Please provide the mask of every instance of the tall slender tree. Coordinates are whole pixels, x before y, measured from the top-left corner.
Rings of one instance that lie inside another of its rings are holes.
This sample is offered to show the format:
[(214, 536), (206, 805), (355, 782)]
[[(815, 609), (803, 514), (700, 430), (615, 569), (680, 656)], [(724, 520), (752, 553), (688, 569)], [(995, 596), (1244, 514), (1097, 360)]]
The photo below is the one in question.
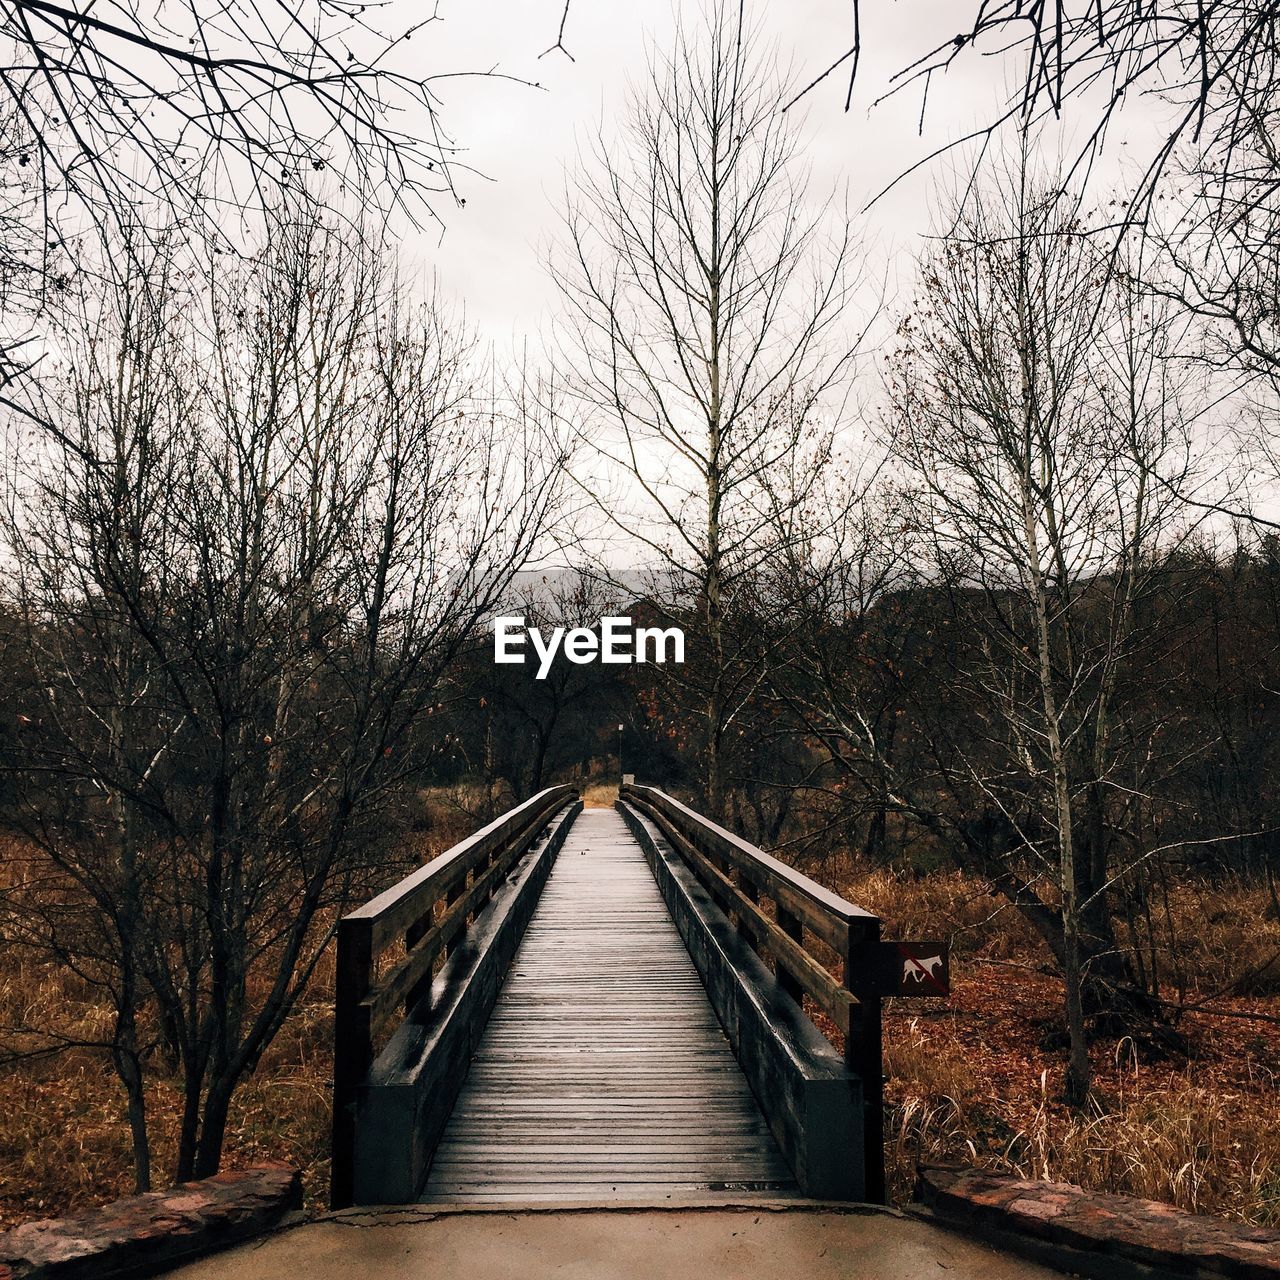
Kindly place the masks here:
[(760, 626), (735, 631), (733, 612), (738, 599), (769, 607), (759, 587), (780, 510), (803, 505), (828, 455), (858, 337), (849, 336), (855, 246), (849, 222), (830, 202), (811, 198), (798, 125), (780, 110), (789, 95), (773, 49), (764, 44), (741, 4), (712, 0), (699, 18), (680, 24), (669, 52), (651, 50), (646, 81), (632, 96), (618, 137), (602, 137), (565, 194), (564, 237), (554, 264), (569, 322), (563, 353), (565, 395), (601, 464), (587, 486), (650, 577), (648, 594), (695, 625), (696, 635), (681, 692), (698, 710), (704, 803), (717, 816), (723, 812), (727, 737), (742, 704), (761, 676)]
[(977, 190), (955, 211), (954, 228), (923, 264), (921, 303), (903, 322), (893, 368), (892, 448), (915, 482), (917, 522), (964, 625), (980, 642), (966, 673), (985, 718), (982, 753), (951, 755), (953, 766), (1002, 828), (989, 870), (1046, 939), (1064, 974), (1070, 1051), (1065, 1093), (1079, 1103), (1089, 1091), (1088, 1022), (1134, 997), (1112, 930), (1110, 897), (1117, 873), (1120, 815), (1143, 784), (1127, 745), (1151, 730), (1125, 723), (1125, 691), (1154, 623), (1150, 594), (1164, 581), (1159, 566), (1187, 529), (1178, 491), (1192, 467), (1192, 408), (1187, 386), (1168, 357), (1179, 346), (1179, 321), (1143, 288), (1133, 264), (1091, 236), (1083, 200), (1039, 176), (1025, 145), (990, 186)]

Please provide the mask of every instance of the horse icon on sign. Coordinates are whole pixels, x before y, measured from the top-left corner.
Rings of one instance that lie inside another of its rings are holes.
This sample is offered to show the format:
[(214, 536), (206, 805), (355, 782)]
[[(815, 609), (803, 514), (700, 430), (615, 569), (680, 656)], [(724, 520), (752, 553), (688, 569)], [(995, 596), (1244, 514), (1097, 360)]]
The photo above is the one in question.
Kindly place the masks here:
[(904, 959), (902, 979), (904, 986), (909, 980), (921, 985), (926, 979), (939, 980), (943, 965), (943, 958), (941, 954), (921, 957), (909, 956)]

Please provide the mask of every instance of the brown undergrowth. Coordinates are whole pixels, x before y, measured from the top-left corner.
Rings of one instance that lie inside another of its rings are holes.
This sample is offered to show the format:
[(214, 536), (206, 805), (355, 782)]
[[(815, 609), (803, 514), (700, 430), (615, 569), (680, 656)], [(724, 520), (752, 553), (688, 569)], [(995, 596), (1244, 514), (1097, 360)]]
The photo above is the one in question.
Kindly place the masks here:
[[(1097, 1099), (1088, 1113), (1075, 1113), (1057, 1103), (1062, 1053), (1041, 1048), (1060, 1003), (1060, 990), (1026, 925), (975, 881), (947, 873), (913, 877), (827, 865), (820, 876), (844, 894), (885, 916), (887, 937), (950, 937), (955, 948), (954, 993), (950, 1002), (897, 1000), (886, 1007), (888, 1162), (894, 1199), (907, 1198), (917, 1161), (961, 1160), (1028, 1176), (1073, 1181), (1092, 1188), (1167, 1199), (1190, 1209), (1264, 1223), (1280, 1222), (1280, 986), (1280, 975), (1255, 975), (1248, 994), (1215, 997), (1209, 1010), (1183, 1016), (1189, 1058), (1149, 1060), (1128, 1040), (1095, 1047)], [(102, 1050), (77, 1048), (0, 1067), (0, 1228), (128, 1194), (133, 1187), (123, 1096)], [(332, 970), (326, 966), (235, 1102), (227, 1145), (229, 1168), (268, 1158), (289, 1160), (303, 1168), (308, 1207), (324, 1208), (330, 1111)], [(1280, 924), (1268, 918), (1263, 897), (1244, 886), (1185, 885), (1177, 893), (1186, 945), (1177, 958), (1193, 1003), (1196, 991), (1214, 994), (1241, 965), (1241, 946), (1280, 945)], [(100, 1037), (109, 1015), (75, 976), (0, 947), (0, 1024), (45, 1022), (86, 1041)], [(159, 1184), (173, 1156), (180, 1093), (156, 1061), (149, 1100)], [(456, 836), (462, 817), (436, 821), (416, 845), (426, 857)]]
[(895, 1200), (908, 1198), (917, 1162), (968, 1162), (1021, 1176), (1071, 1182), (1093, 1189), (1169, 1201), (1187, 1209), (1272, 1225), (1280, 1223), (1280, 964), (1259, 968), (1253, 960), (1280, 952), (1280, 930), (1264, 889), (1187, 881), (1171, 894), (1170, 931), (1161, 965), (1170, 975), (1169, 999), (1187, 1011), (1170, 1010), (1186, 1040), (1186, 1056), (1152, 1056), (1129, 1038), (1094, 1045), (1095, 1098), (1083, 1114), (1059, 1103), (1064, 1055), (1042, 1047), (1056, 1026), (1063, 994), (1027, 924), (974, 879), (942, 872), (919, 877), (847, 867), (823, 877), (847, 896), (883, 916), (888, 937), (950, 938), (954, 948), (953, 995), (947, 1003), (904, 999), (887, 1002), (885, 1021), (889, 1176)]
[[(0, 931), (0, 1230), (27, 1219), (51, 1216), (132, 1193), (135, 1188), (124, 1095), (105, 1049), (93, 1046), (109, 1037), (113, 1015), (101, 992), (62, 966), (6, 943)], [(305, 995), (265, 1053), (256, 1073), (242, 1084), (234, 1099), (225, 1148), (224, 1167), (244, 1166), (265, 1159), (285, 1160), (301, 1168), (307, 1205), (322, 1208), (327, 1197), (332, 1057), (333, 947), (329, 947)], [(486, 815), (474, 812), (486, 799), (478, 794), (442, 793), (423, 796), (422, 823), (406, 840), (403, 856), (385, 877), (388, 883), (466, 835)], [(155, 1186), (163, 1187), (175, 1162), (182, 1103), (181, 1080), (168, 1074), (158, 1050), (149, 1055), (147, 1105)], [(31, 1037), (11, 1032), (14, 1027), (45, 1029), (72, 1045), (57, 1052), (5, 1061), (6, 1055), (32, 1048)], [(0, 888), (13, 890), (14, 867), (39, 855), (28, 845), (15, 857), (14, 837), (0, 835)]]

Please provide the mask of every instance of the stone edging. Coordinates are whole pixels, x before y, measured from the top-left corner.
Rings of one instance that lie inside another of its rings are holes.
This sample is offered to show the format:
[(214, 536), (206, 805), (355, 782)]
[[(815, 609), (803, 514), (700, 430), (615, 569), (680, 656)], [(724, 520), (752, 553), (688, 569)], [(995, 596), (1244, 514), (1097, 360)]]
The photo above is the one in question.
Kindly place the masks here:
[(979, 1236), (1000, 1247), (1073, 1272), (1103, 1280), (1127, 1280), (1131, 1277), (1226, 1278), (1233, 1280), (1280, 1280), (1280, 1231), (1189, 1213), (1166, 1204), (1123, 1196), (1094, 1194), (1070, 1184), (1023, 1180), (973, 1169), (921, 1166), (915, 1196), (938, 1224)]
[(297, 1170), (278, 1164), (268, 1164), (226, 1173), (164, 1191), (132, 1196), (69, 1217), (30, 1222), (0, 1235), (0, 1280), (121, 1280), (153, 1274), (199, 1256), (237, 1244), (276, 1225), (287, 1212), (301, 1205), (301, 1184)]

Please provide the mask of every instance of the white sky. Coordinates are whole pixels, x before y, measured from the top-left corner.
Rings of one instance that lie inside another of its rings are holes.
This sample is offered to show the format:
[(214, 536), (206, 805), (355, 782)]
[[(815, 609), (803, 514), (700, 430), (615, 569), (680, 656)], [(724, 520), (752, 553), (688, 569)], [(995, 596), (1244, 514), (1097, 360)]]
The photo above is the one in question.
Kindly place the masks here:
[[(624, 101), (627, 84), (644, 75), (645, 38), (665, 40), (681, 0), (573, 0), (564, 41), (574, 60), (557, 51), (537, 56), (555, 42), (564, 0), (439, 0), (440, 20), (413, 37), (415, 68), (430, 73), (491, 68), (542, 84), (541, 90), (484, 78), (453, 80), (442, 86), (444, 122), (469, 162), (490, 180), (463, 176), (466, 207), (436, 206), (447, 225), (442, 237), (433, 229), (405, 243), (405, 256), (436, 272), (443, 285), (463, 301), (472, 323), (499, 344), (535, 335), (552, 319), (555, 295), (540, 252), (556, 229), (556, 201), (565, 165), (577, 157), (577, 140), (604, 122), (606, 132)], [(853, 108), (843, 112), (848, 75), (838, 70), (801, 104), (817, 189), (848, 188), (850, 207), (858, 207), (917, 159), (998, 112), (1009, 70), (999, 59), (970, 56), (931, 89), (923, 136), (917, 136), (921, 96), (916, 88), (870, 111), (870, 103), (886, 89), (891, 75), (951, 35), (972, 11), (972, 0), (871, 0), (863, 5), (863, 55)], [(852, 35), (849, 0), (758, 0), (756, 10), (767, 37), (776, 41), (782, 63), (794, 59), (798, 81), (805, 84), (848, 47)], [(865, 231), (878, 254), (911, 253), (930, 225), (925, 201), (932, 181), (946, 175), (945, 161), (901, 184), (870, 212)], [(1119, 173), (1128, 144), (1137, 153), (1153, 113), (1135, 107), (1106, 163), (1105, 181)]]

